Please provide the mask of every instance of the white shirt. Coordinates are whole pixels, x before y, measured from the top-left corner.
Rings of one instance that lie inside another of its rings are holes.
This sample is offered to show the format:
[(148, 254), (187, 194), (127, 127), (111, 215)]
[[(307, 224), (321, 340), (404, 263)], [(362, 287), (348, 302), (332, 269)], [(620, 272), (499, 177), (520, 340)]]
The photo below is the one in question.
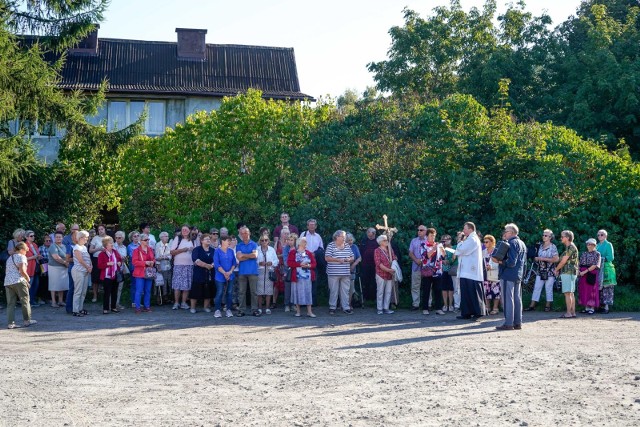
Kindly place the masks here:
[(306, 249), (313, 253), (320, 247), (324, 248), (322, 239), (320, 235), (316, 232), (312, 233), (308, 231), (304, 231), (300, 237), (304, 237), (307, 241), (307, 245)]
[(90, 245), (91, 247), (96, 250), (92, 255), (96, 259), (102, 251), (103, 247), (102, 239), (105, 238), (98, 235), (97, 235), (91, 240)]
[(272, 262), (272, 266), (269, 268), (271, 269), (275, 268), (278, 264), (279, 260), (278, 260), (276, 252), (274, 248), (269, 246), (265, 253), (260, 245), (257, 251), (258, 254), (257, 259), (259, 269), (264, 269), (266, 266), (260, 266), (260, 262)]
[(458, 277), (482, 282), (484, 280), (483, 267), (482, 247), (476, 232), (471, 232), (464, 241), (458, 244), (455, 253), (459, 260)]

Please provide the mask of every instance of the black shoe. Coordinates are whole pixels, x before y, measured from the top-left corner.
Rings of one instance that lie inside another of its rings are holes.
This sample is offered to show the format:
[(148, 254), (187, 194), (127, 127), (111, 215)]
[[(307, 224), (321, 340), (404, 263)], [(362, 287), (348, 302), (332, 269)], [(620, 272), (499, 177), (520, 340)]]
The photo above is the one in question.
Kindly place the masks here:
[(414, 306), (412, 306), (411, 309), (411, 311), (417, 311), (421, 308)]
[(354, 312), (350, 309), (346, 310), (343, 310), (343, 314), (344, 313), (348, 315), (354, 314), (352, 313)]
[(469, 316), (463, 316), (459, 315), (461, 316), (456, 316), (456, 319), (464, 320), (468, 320), (472, 318)]
[(513, 329), (516, 330), (520, 330), (522, 329), (522, 325), (520, 324), (514, 324)]
[(257, 311), (253, 311), (253, 316), (258, 317), (262, 316), (261, 315), (261, 313), (260, 312), (256, 310)]
[(522, 311), (534, 311), (535, 309), (535, 307), (532, 307), (530, 306), (525, 309)]
[(336, 312), (334, 309), (330, 309), (329, 312), (330, 315), (335, 315), (335, 311)]
[(234, 315), (237, 317), (241, 317), (245, 316), (245, 313), (243, 311), (239, 311)]

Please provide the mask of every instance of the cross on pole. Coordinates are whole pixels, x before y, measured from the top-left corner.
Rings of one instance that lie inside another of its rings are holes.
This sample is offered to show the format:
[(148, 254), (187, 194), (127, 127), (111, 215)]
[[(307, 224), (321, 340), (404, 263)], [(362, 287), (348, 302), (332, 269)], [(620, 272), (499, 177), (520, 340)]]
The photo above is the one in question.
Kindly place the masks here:
[(393, 234), (397, 233), (398, 229), (394, 227), (392, 228), (388, 226), (388, 218), (386, 214), (385, 213), (382, 217), (384, 221), (384, 226), (377, 224), (375, 225), (376, 229), (381, 230), (383, 230), (384, 234), (386, 234), (389, 239), (391, 239), (393, 235)]

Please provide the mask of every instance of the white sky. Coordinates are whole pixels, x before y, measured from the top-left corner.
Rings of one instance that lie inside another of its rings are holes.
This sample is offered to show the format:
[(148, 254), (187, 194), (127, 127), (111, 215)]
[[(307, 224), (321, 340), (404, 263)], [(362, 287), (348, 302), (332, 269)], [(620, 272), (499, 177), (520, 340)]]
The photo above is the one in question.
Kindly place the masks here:
[[(393, 26), (403, 24), (402, 10), (406, 6), (424, 17), (428, 16), (434, 7), (449, 4), (448, 0), (326, 0), (322, 1), (284, 0), (112, 0), (99, 32), (99, 37), (165, 41), (176, 41), (175, 27), (207, 29), (206, 43), (261, 45), (265, 46), (294, 47), (301, 91), (315, 97), (327, 95), (336, 97), (349, 88), (362, 92), (366, 87), (374, 84), (372, 76), (365, 67), (368, 62), (384, 60), (391, 41), (387, 31)], [(550, 15), (555, 26), (574, 14), (579, 4), (580, 0), (527, 0), (527, 9), (537, 15), (545, 11)], [(467, 11), (472, 7), (482, 7), (484, 0), (461, 0), (463, 6)], [(498, 0), (499, 10), (504, 10), (506, 1)]]

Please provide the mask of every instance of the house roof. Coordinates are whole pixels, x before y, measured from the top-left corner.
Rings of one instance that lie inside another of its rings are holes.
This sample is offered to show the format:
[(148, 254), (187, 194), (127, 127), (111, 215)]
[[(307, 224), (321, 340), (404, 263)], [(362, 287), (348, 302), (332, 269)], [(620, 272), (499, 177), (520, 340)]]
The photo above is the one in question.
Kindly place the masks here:
[(199, 61), (178, 59), (176, 42), (165, 42), (99, 38), (97, 55), (68, 54), (61, 73), (60, 87), (70, 90), (96, 90), (104, 79), (108, 80), (110, 93), (126, 93), (213, 96), (235, 95), (250, 88), (261, 90), (265, 98), (301, 100), (314, 98), (300, 91), (294, 52), (292, 48), (213, 44), (206, 44), (205, 61)]

